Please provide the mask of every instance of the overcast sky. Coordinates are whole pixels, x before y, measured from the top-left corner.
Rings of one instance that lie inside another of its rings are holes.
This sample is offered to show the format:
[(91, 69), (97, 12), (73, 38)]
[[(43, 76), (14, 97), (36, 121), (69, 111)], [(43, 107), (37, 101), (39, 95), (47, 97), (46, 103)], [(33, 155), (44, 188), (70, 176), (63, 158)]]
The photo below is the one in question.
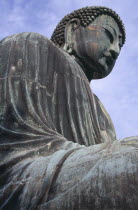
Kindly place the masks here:
[(127, 38), (125, 46), (122, 48), (121, 53), (113, 70), (111, 74), (107, 78), (100, 80), (92, 81), (91, 84), (93, 91), (101, 100), (112, 119), (116, 130), (118, 139), (131, 136), (138, 135), (138, 69), (137, 71), (138, 62), (138, 0), (0, 0), (0, 39), (13, 34), (23, 32), (36, 32), (44, 35), (50, 38), (51, 34), (58, 23), (65, 15), (73, 11), (82, 7), (89, 6), (106, 6), (113, 9), (119, 14), (125, 25), (126, 29)]

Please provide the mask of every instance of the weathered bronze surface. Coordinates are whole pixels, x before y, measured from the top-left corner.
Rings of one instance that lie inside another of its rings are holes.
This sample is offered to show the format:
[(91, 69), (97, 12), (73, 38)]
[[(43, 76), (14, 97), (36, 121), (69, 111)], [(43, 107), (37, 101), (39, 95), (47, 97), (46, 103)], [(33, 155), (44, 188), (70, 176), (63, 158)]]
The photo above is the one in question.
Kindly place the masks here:
[[(90, 79), (96, 79), (103, 78), (111, 72), (125, 39), (125, 32), (121, 20), (112, 11), (110, 16), (109, 11), (106, 7), (100, 14), (100, 6), (97, 14), (98, 9), (91, 14), (87, 7), (85, 11), (87, 18), (83, 17), (84, 11), (75, 13), (83, 16), (69, 16), (68, 20), (64, 26), (64, 37), (58, 41), (57, 30), (52, 37), (52, 42), (42, 35), (35, 33), (26, 33), (16, 34), (3, 39), (0, 43), (0, 149), (0, 205), (1, 209), (17, 209), (27, 210), (29, 209), (70, 210), (121, 209), (119, 210), (133, 209), (137, 209), (136, 182), (137, 169), (136, 160), (136, 144), (138, 137), (131, 137), (117, 141), (113, 124), (108, 114), (99, 99), (92, 93), (89, 83)], [(86, 25), (88, 16), (91, 21)], [(57, 28), (60, 34), (60, 24)]]

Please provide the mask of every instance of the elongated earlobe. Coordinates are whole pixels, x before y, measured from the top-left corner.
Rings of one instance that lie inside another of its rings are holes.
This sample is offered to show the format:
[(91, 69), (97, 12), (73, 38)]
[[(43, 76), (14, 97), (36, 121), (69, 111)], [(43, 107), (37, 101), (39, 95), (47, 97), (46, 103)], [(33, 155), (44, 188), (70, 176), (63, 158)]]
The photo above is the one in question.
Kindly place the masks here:
[(65, 43), (63, 49), (63, 50), (69, 54), (72, 54), (73, 50), (74, 36), (74, 32), (80, 25), (80, 20), (76, 18), (75, 18), (71, 20), (67, 23), (67, 24), (65, 28)]
[(63, 49), (63, 50), (69, 54), (72, 54), (73, 48), (72, 44), (66, 43), (65, 42)]

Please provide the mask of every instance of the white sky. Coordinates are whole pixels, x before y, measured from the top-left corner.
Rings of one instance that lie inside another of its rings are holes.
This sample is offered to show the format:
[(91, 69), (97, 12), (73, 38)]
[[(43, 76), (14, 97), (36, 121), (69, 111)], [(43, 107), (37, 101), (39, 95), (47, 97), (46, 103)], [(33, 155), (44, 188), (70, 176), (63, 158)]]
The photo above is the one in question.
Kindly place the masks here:
[(137, 68), (138, 64), (138, 44), (137, 40), (138, 34), (138, 0), (70, 0), (0, 0), (0, 39), (1, 39), (12, 34), (23, 32), (36, 32), (44, 35), (50, 38), (51, 35), (58, 22), (67, 14), (71, 12), (76, 9), (87, 6), (106, 6), (116, 11), (124, 22), (126, 29), (127, 36), (127, 40), (125, 45), (122, 49), (121, 53), (114, 68), (112, 73), (106, 78), (101, 80), (92, 81), (91, 86), (93, 90), (102, 102), (109, 113), (114, 123), (117, 134), (118, 139), (130, 136), (138, 135), (138, 72)]

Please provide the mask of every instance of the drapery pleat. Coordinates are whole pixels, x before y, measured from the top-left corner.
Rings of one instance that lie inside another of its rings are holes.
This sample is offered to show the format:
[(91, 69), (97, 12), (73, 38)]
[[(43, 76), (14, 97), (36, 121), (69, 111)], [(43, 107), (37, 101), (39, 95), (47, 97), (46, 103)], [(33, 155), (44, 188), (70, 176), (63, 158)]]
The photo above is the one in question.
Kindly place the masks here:
[[(47, 196), (53, 180), (67, 157), (75, 151), (86, 146), (97, 144), (104, 142), (112, 142), (115, 138), (115, 133), (112, 121), (98, 99), (91, 91), (89, 83), (84, 73), (76, 62), (68, 55), (56, 46), (44, 36), (34, 33), (21, 33), (3, 39), (0, 43), (0, 136), (1, 164), (0, 162), (1, 180), (1, 186), (0, 199), (3, 209), (8, 207), (13, 201), (17, 195), (24, 191), (25, 182), (21, 182), (19, 177), (23, 175), (25, 170), (32, 170), (32, 168), (27, 169), (36, 157), (40, 157), (40, 165), (43, 160), (44, 162), (43, 174), (44, 178), (38, 187), (38, 198), (28, 198), (26, 204), (31, 201), (32, 208), (42, 199), (43, 185), (47, 191), (45, 196)], [(15, 171), (16, 166), (18, 171), (18, 177), (16, 180)], [(7, 178), (10, 173), (11, 180)], [(22, 168), (20, 168), (20, 162), (22, 162)], [(23, 204), (23, 198), (22, 196), (22, 206)], [(10, 193), (12, 189), (12, 194)]]

